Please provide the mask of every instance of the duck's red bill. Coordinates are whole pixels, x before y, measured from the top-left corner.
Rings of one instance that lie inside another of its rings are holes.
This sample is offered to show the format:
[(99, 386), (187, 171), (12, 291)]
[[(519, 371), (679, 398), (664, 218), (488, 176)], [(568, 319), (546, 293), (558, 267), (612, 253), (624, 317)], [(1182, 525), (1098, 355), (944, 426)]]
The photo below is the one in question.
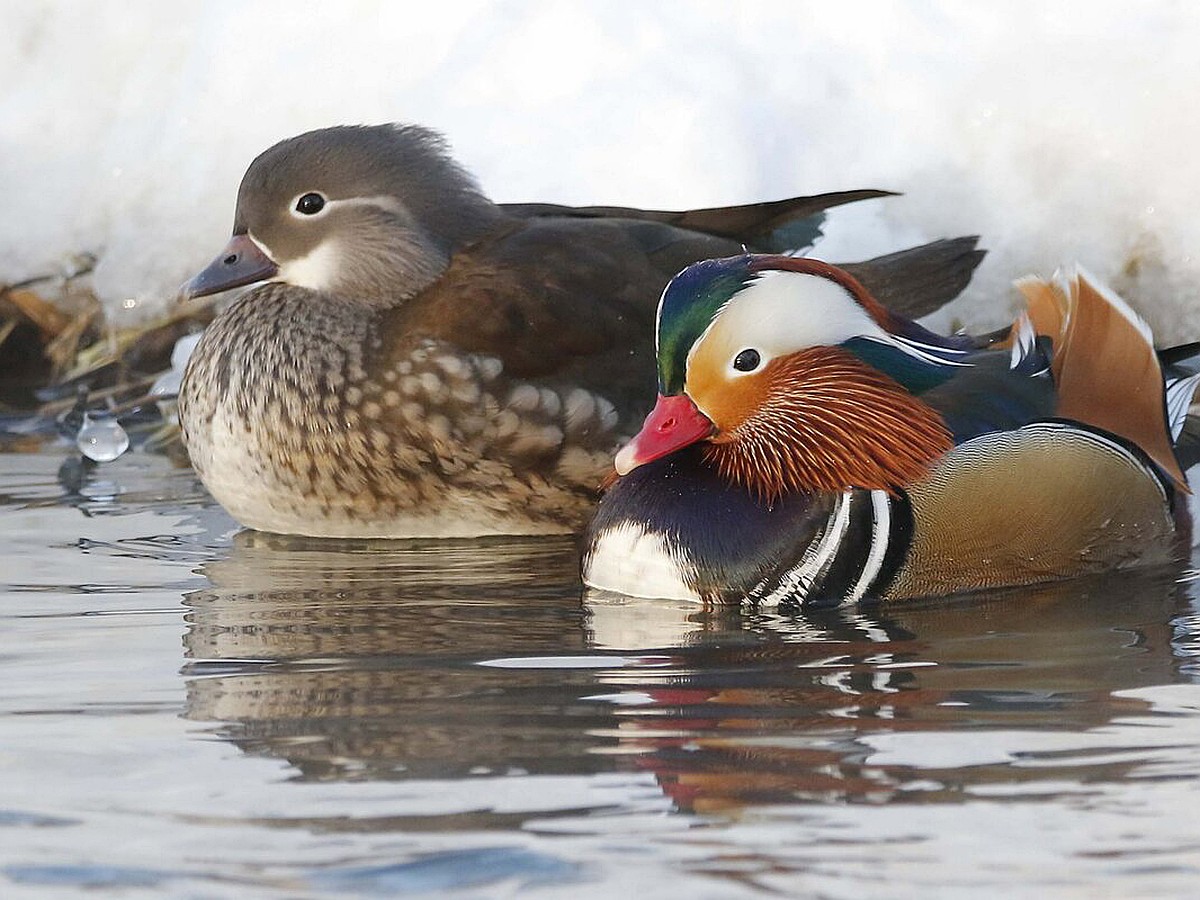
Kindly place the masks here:
[(714, 425), (696, 406), (688, 396), (681, 394), (672, 396), (659, 395), (655, 406), (646, 419), (639, 433), (624, 447), (618, 452), (614, 461), (615, 468), (620, 475), (625, 475), (639, 466), (660, 458), (696, 442), (710, 437), (715, 431)]

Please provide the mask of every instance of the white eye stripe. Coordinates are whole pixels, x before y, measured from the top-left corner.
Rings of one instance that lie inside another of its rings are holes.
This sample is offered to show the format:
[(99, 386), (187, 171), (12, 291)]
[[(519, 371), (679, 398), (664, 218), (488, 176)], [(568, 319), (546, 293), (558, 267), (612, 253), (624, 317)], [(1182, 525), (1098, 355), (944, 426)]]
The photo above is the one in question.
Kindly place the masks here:
[(334, 200), (329, 200), (326, 206), (370, 206), (386, 210), (390, 212), (401, 214), (406, 212), (404, 205), (394, 197), (387, 195), (374, 195), (376, 196), (359, 197)]
[[(366, 206), (374, 207), (397, 214), (404, 215), (406, 211), (402, 203), (392, 196), (384, 195), (338, 199), (330, 199), (318, 191), (306, 190), (293, 198), (289, 206), (289, 211), (294, 218), (307, 220), (318, 219), (326, 215), (330, 210), (343, 207)], [(297, 208), (300, 199), (309, 194), (317, 194), (325, 200), (323, 208), (317, 212), (312, 214), (301, 213)]]
[(816, 275), (783, 271), (769, 271), (761, 273), (720, 308), (689, 351), (688, 366), (701, 346), (717, 340), (729, 376), (750, 374), (735, 369), (732, 364), (738, 353), (753, 347), (761, 355), (758, 370), (767, 362), (815, 346), (834, 346), (852, 337), (871, 337), (885, 341), (890, 338), (842, 285)]

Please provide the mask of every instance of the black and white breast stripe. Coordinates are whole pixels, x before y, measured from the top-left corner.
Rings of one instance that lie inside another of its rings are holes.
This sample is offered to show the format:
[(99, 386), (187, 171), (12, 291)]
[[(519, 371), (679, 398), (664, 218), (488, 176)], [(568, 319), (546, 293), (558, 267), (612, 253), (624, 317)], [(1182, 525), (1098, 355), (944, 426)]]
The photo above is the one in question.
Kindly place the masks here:
[(903, 495), (890, 495), (883, 491), (851, 490), (840, 495), (823, 531), (807, 548), (795, 564), (763, 579), (748, 592), (748, 600), (768, 603), (799, 602), (808, 607), (823, 608), (854, 604), (866, 598), (879, 597), (904, 560), (912, 533), (911, 507)]

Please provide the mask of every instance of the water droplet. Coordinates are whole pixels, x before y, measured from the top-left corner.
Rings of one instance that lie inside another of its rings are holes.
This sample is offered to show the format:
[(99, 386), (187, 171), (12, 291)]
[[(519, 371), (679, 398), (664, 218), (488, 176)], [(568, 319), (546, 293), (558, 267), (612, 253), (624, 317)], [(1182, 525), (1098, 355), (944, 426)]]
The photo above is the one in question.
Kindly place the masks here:
[(117, 459), (129, 448), (129, 439), (124, 429), (116, 419), (104, 416), (93, 418), (90, 413), (85, 413), (82, 425), (76, 439), (77, 446), (84, 455), (93, 460), (100, 462), (107, 462)]

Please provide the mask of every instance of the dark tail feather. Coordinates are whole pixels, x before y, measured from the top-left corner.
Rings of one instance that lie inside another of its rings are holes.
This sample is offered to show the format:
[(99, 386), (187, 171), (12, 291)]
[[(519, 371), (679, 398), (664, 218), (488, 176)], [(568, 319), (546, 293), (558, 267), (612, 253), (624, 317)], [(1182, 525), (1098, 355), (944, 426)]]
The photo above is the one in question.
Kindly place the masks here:
[(1200, 416), (1190, 415), (1183, 423), (1183, 429), (1175, 443), (1175, 454), (1180, 461), (1180, 465), (1185, 472), (1200, 462)]
[(974, 271), (987, 252), (977, 249), (978, 236), (967, 236), (954, 239), (945, 239), (858, 263), (840, 265), (865, 285), (874, 297), (891, 310), (911, 319), (919, 318), (937, 310), (959, 295), (970, 281)]
[(541, 203), (501, 205), (505, 212), (519, 218), (547, 217), (608, 218), (649, 221), (736, 241), (760, 252), (783, 252), (809, 247), (820, 234), (825, 210), (852, 202), (895, 195), (887, 190), (863, 189), (734, 206), (677, 211), (666, 211), (610, 206), (574, 207)]
[[(1200, 371), (1200, 342), (1193, 342), (1157, 350), (1157, 354), (1165, 374), (1169, 377), (1173, 374), (1184, 375)], [(1171, 367), (1179, 367), (1180, 371), (1174, 373)]]
[(1185, 471), (1200, 463), (1200, 416), (1190, 414), (1186, 419), (1182, 430), (1174, 445), (1175, 452), (1181, 466)]

